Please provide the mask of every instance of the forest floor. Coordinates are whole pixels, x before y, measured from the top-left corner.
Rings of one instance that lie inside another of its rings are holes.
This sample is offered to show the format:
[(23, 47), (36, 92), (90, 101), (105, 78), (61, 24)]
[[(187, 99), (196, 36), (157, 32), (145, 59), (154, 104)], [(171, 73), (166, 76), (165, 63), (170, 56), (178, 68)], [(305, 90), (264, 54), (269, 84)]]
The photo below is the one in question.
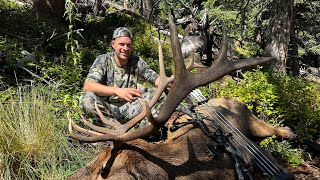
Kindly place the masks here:
[(289, 167), (288, 170), (294, 174), (295, 179), (300, 180), (320, 180), (320, 157), (316, 157), (318, 158), (315, 158), (311, 161), (307, 161), (301, 164), (300, 166), (296, 167)]

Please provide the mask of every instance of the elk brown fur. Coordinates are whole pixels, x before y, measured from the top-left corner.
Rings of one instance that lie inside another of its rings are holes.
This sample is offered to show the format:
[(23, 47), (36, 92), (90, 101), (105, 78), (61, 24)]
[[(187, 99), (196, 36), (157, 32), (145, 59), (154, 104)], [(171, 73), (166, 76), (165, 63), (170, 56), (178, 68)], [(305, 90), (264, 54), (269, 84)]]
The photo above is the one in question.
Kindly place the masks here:
[[(166, 141), (153, 144), (141, 139), (136, 139), (114, 147), (106, 147), (94, 160), (74, 174), (70, 179), (160, 179), (237, 179), (237, 175), (235, 171), (234, 160), (226, 153), (222, 153), (218, 156), (211, 156), (208, 150), (208, 145), (216, 146), (217, 144), (205, 135), (202, 130), (190, 123), (174, 132), (168, 132), (168, 137)], [(244, 134), (249, 137), (253, 136), (264, 137), (274, 135), (286, 138), (291, 138), (293, 134), (289, 127), (274, 127), (257, 118), (251, 112), (243, 103), (234, 98), (225, 98), (212, 99), (208, 102), (217, 106), (221, 106), (225, 108), (223, 112), (228, 120), (233, 124)], [(167, 124), (169, 129), (175, 123), (185, 121), (191, 118), (186, 115), (180, 115), (174, 112)], [(215, 124), (209, 121), (205, 121), (210, 130)]]

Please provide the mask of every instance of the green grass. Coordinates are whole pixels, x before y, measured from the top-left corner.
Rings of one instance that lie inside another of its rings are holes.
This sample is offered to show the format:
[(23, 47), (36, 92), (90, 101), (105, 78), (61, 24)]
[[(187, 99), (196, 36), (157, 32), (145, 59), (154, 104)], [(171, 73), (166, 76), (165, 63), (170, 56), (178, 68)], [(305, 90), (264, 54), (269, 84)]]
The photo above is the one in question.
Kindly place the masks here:
[(80, 146), (74, 147), (68, 140), (68, 134), (66, 131), (66, 120), (56, 113), (53, 106), (55, 103), (53, 99), (46, 95), (48, 93), (36, 87), (19, 87), (14, 97), (0, 104), (0, 179), (65, 179), (76, 170), (85, 164), (87, 160), (91, 159), (94, 149), (86, 149)]

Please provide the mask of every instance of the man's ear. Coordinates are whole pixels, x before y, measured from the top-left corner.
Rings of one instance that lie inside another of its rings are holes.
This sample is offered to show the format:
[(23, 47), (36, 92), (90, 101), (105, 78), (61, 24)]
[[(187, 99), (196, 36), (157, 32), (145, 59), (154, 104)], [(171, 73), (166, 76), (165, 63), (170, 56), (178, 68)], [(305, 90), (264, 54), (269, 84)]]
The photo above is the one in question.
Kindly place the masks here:
[(111, 43), (113, 49), (114, 49), (115, 41), (113, 39)]

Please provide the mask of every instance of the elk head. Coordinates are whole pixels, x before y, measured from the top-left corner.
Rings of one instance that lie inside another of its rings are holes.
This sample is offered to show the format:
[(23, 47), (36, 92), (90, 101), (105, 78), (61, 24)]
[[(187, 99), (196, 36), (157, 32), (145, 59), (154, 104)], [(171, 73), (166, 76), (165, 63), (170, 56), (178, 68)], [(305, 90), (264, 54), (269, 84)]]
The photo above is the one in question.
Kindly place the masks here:
[[(157, 131), (160, 127), (164, 125), (183, 99), (194, 89), (200, 86), (202, 86), (219, 79), (233, 71), (246, 67), (257, 65), (274, 59), (270, 57), (263, 57), (232, 61), (228, 60), (227, 56), (228, 46), (228, 38), (224, 25), (223, 28), (223, 34), (220, 51), (218, 54), (217, 58), (209, 68), (204, 71), (194, 73), (190, 73), (188, 69), (195, 67), (192, 63), (187, 66), (185, 66), (177, 31), (172, 16), (169, 16), (169, 23), (171, 38), (171, 43), (175, 67), (175, 72), (174, 76), (168, 77), (165, 74), (163, 62), (162, 51), (161, 45), (159, 40), (160, 81), (161, 82), (152, 99), (146, 105), (140, 101), (143, 105), (143, 111), (136, 117), (125, 124), (122, 125), (113, 121), (107, 120), (103, 117), (102, 113), (98, 110), (99, 115), (102, 121), (107, 125), (113, 127), (112, 129), (98, 127), (90, 123), (83, 118), (85, 123), (95, 131), (84, 129), (78, 126), (71, 120), (69, 122), (69, 129), (71, 136), (80, 141), (91, 142), (107, 141), (120, 142), (125, 142), (139, 138), (148, 136)], [(158, 116), (154, 118), (151, 116), (150, 109), (155, 103), (168, 84), (172, 82), (172, 85)], [(151, 124), (133, 131), (127, 131), (137, 123), (147, 116)], [(74, 129), (88, 135), (88, 136), (81, 135), (73, 131)]]

